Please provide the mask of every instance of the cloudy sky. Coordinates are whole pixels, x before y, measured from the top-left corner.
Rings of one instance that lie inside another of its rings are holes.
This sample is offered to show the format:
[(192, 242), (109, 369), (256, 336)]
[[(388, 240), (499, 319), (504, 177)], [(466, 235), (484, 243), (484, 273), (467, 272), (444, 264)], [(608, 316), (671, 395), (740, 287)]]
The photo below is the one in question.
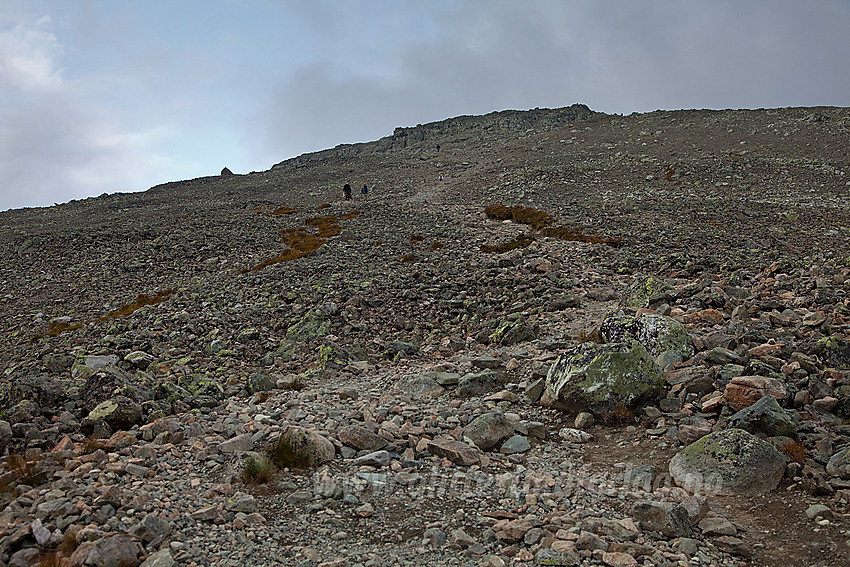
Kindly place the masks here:
[(0, 209), (41, 206), (104, 193), (138, 191), (163, 182), (217, 174), (225, 166), (238, 173), (261, 170), (287, 158), (339, 144), (373, 140), (392, 133), (393, 128), (495, 110), (567, 106), (577, 101), (610, 114), (686, 108), (746, 108), (823, 105), (850, 106), (850, 0), (256, 0), (0, 0)]

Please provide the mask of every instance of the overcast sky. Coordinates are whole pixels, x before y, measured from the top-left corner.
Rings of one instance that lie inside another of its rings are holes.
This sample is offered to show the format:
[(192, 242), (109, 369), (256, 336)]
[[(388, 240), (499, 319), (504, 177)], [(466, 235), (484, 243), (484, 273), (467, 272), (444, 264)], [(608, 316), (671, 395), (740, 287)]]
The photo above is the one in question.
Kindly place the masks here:
[(0, 210), (51, 204), (104, 193), (138, 191), (164, 182), (218, 174), (225, 165), (238, 174), (261, 169), (303, 153), (387, 136), (397, 127), (498, 110), (566, 106), (579, 101), (598, 111), (624, 114), (662, 109), (850, 105), (850, 0), (424, 0), (0, 0)]

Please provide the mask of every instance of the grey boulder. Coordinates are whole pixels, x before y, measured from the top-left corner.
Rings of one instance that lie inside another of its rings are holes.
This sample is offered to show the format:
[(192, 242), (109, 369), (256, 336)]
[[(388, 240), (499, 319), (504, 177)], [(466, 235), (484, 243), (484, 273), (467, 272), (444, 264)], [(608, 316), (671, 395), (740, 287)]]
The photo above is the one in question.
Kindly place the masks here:
[(669, 465), (669, 472), (677, 484), (693, 493), (727, 495), (763, 493), (775, 489), (785, 472), (786, 457), (772, 445), (741, 429), (729, 429), (709, 434), (688, 446), (674, 456)]

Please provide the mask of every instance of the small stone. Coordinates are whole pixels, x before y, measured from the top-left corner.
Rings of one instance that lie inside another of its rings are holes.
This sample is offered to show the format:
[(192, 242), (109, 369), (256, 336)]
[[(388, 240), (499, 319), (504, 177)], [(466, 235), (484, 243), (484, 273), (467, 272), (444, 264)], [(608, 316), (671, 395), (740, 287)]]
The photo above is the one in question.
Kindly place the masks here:
[(441, 530), (437, 528), (430, 528), (425, 530), (423, 534), (423, 538), (428, 542), (428, 544), (435, 548), (440, 548), (446, 543), (447, 539), (447, 535)]
[(503, 443), (500, 449), (500, 453), (510, 455), (510, 454), (523, 453), (530, 450), (530, 444), (528, 440), (525, 436), (518, 435), (514, 435)]
[(654, 477), (654, 472), (651, 465), (642, 465), (629, 470), (624, 473), (624, 484), (636, 488), (649, 492), (652, 490), (652, 484)]
[(49, 541), (51, 534), (50, 530), (49, 530), (42, 525), (41, 519), (36, 518), (31, 525), (31, 529), (33, 536), (38, 544), (43, 546)]
[(209, 506), (198, 509), (190, 514), (193, 519), (197, 521), (210, 521), (214, 519), (217, 515), (217, 508), (214, 506)]
[(720, 550), (725, 552), (730, 553), (744, 557), (750, 557), (752, 554), (750, 547), (742, 540), (736, 537), (730, 536), (722, 536), (713, 540), (714, 545)]
[(82, 562), (83, 565), (99, 565), (132, 566), (139, 565), (145, 553), (140, 543), (127, 535), (118, 534), (109, 537), (97, 540), (86, 552)]
[(170, 549), (166, 548), (151, 554), (139, 567), (173, 567), (176, 563), (174, 560)]
[(638, 565), (637, 560), (630, 554), (622, 552), (603, 552), (602, 557), (603, 563), (611, 567), (633, 567)]
[(449, 540), (450, 544), (460, 545), (461, 547), (468, 548), (473, 546), (477, 544), (477, 540), (471, 536), (465, 533), (462, 529), (459, 528), (452, 531)]
[(248, 433), (238, 435), (219, 444), (218, 448), (221, 453), (238, 453), (250, 451), (253, 447), (252, 435)]
[(132, 463), (125, 464), (125, 472), (133, 476), (141, 478), (147, 478), (149, 471), (149, 469), (143, 466)]
[(585, 550), (600, 550), (607, 551), (609, 548), (609, 544), (599, 536), (588, 531), (582, 530), (579, 535), (579, 537), (575, 544), (578, 549)]
[(577, 414), (574, 423), (574, 427), (577, 429), (584, 430), (593, 425), (595, 420), (593, 415), (588, 412), (581, 412)]
[(374, 506), (370, 503), (365, 503), (355, 509), (355, 513), (359, 516), (365, 518), (373, 516), (375, 514), (375, 510)]
[(480, 463), (480, 459), (478, 450), (464, 443), (456, 441), (440, 440), (427, 441), (427, 449), (433, 454), (444, 457), (457, 464), (468, 466)]
[(582, 444), (590, 442), (594, 439), (593, 435), (580, 429), (568, 428), (562, 428), (559, 432), (559, 436), (569, 442)]
[(690, 538), (678, 538), (672, 542), (671, 542), (674, 549), (676, 549), (680, 552), (685, 554), (689, 557), (696, 555), (699, 550), (698, 543), (694, 540)]
[(362, 456), (357, 458), (352, 463), (357, 466), (363, 466), (386, 467), (390, 462), (390, 454), (384, 450), (380, 450)]
[(633, 515), (643, 529), (657, 531), (669, 537), (680, 537), (690, 534), (690, 520), (687, 510), (680, 505), (663, 502), (638, 502), (633, 509)]
[(390, 442), (362, 426), (356, 425), (342, 427), (337, 433), (337, 437), (342, 444), (361, 450), (375, 451), (385, 448)]
[(731, 522), (725, 518), (715, 513), (710, 512), (697, 524), (704, 535), (712, 536), (721, 535), (734, 536), (737, 534), (737, 530)]
[(806, 516), (810, 519), (816, 519), (821, 518), (831, 520), (829, 519), (833, 519), (834, 515), (833, 511), (829, 507), (822, 504), (815, 504), (806, 509)]
[(496, 412), (489, 412), (481, 415), (472, 420), (463, 430), (463, 435), (472, 441), (481, 450), (489, 450), (493, 448), (502, 440), (512, 435), (514, 431), (514, 425), (504, 414)]
[(225, 506), (227, 510), (234, 512), (239, 512), (252, 513), (257, 511), (257, 506), (255, 498), (251, 495), (239, 492), (238, 492), (226, 500)]

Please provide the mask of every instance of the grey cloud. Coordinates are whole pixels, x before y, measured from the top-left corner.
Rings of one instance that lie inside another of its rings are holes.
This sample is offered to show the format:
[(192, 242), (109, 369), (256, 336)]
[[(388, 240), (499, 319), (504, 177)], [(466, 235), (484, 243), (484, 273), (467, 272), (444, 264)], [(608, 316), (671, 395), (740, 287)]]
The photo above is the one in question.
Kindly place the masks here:
[(100, 124), (82, 105), (60, 94), (40, 98), (24, 108), (0, 111), (0, 180), (0, 210), (28, 206), (45, 206), (83, 196), (107, 192), (137, 190), (147, 187), (127, 187), (128, 180), (139, 177), (152, 165), (149, 154), (138, 140), (130, 139), (113, 125)]
[[(337, 74), (332, 60), (316, 61), (293, 78), (280, 84), (255, 127), (266, 135), (258, 137), (278, 159), (343, 142), (363, 141), (389, 134), (393, 128), (458, 115), (537, 106), (561, 106), (579, 102), (607, 112), (649, 111), (658, 108), (700, 108), (757, 107), (850, 103), (850, 70), (842, 54), (850, 51), (850, 16), (847, 4), (836, 0), (806, 4), (782, 0), (743, 3), (724, 1), (708, 3), (656, 2), (463, 2), (432, 15), (440, 24), (440, 32), (428, 41), (414, 41), (389, 45), (382, 72)], [(382, 29), (372, 29), (369, 33), (380, 38)], [(340, 30), (339, 21), (330, 26)]]

